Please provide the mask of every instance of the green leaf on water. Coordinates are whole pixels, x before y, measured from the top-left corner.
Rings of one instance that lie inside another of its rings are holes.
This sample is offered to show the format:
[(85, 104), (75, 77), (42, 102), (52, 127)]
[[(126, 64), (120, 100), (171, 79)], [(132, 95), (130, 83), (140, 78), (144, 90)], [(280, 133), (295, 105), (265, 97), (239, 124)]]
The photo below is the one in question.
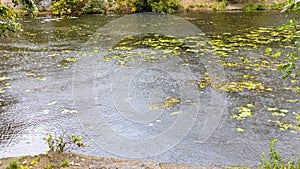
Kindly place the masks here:
[(47, 78), (37, 77), (36, 79), (41, 81), (45, 81), (46, 79)]
[(236, 128), (236, 131), (239, 132), (243, 132), (245, 130), (242, 128)]
[(67, 109), (62, 109), (61, 112), (61, 114), (71, 114), (78, 113), (78, 111), (77, 110)]
[(176, 115), (182, 112), (176, 111), (170, 113), (171, 116)]
[(274, 108), (270, 107), (271, 108), (267, 108), (267, 111), (275, 111), (280, 110), (278, 108)]
[(2, 77), (0, 77), (0, 81), (9, 80), (10, 78), (11, 77), (4, 76)]
[(50, 110), (46, 110), (48, 109), (44, 110), (43, 109), (43, 114), (49, 114)]
[(248, 117), (251, 116), (252, 116), (253, 113), (251, 109), (245, 106), (246, 107), (242, 106), (241, 107), (237, 107), (234, 109), (236, 109), (240, 112), (237, 114), (233, 114), (232, 113), (231, 118), (239, 120), (243, 120)]
[(58, 102), (54, 101), (49, 103), (46, 105), (51, 106), (57, 104), (57, 103)]
[(284, 113), (288, 113), (290, 111), (286, 109), (279, 109), (280, 112)]
[(266, 48), (265, 53), (265, 55), (270, 55), (272, 51), (272, 48)]
[(30, 72), (25, 74), (27, 75), (25, 76), (34, 77), (37, 75), (33, 72)]
[(279, 116), (283, 117), (286, 116), (284, 113), (272, 112), (272, 115), (275, 116)]

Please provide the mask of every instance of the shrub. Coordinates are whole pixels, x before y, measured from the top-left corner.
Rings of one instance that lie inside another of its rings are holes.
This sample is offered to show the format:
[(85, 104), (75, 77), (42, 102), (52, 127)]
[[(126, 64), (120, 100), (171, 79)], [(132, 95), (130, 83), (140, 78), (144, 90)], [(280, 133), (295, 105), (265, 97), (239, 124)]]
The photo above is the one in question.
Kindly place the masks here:
[(105, 13), (105, 8), (106, 8), (104, 0), (89, 0), (82, 9), (84, 13)]
[(178, 8), (179, 10), (179, 5), (177, 1), (178, 0), (135, 0), (135, 2), (133, 3), (135, 7), (137, 12), (146, 12), (153, 11), (151, 12), (169, 13), (174, 13)]
[(242, 9), (242, 10), (246, 12), (250, 12), (258, 10), (265, 10), (266, 8), (267, 7), (261, 4), (253, 3), (247, 3), (249, 4), (245, 4)]
[(20, 165), (15, 161), (11, 161), (13, 162), (10, 162), (9, 166), (5, 168), (8, 169), (21, 169)]
[(116, 11), (114, 12), (121, 13), (127, 13), (134, 12), (136, 11), (136, 7), (134, 6), (134, 2), (137, 0), (116, 0), (116, 6), (114, 10)]
[(179, 7), (177, 0), (148, 0), (148, 3), (151, 7), (153, 12), (168, 13), (174, 13)]
[(17, 14), (15, 12), (12, 8), (4, 6), (1, 3), (0, 6), (0, 37), (2, 36), (6, 36), (7, 31), (8, 32), (12, 32), (13, 33), (19, 30), (21, 30), (20, 25), (16, 21)]
[(152, 11), (152, 9), (150, 5), (148, 4), (148, 0), (137, 0), (133, 3), (136, 9), (136, 12), (148, 12)]
[(66, 15), (76, 13), (80, 11), (80, 6), (82, 6), (83, 2), (83, 0), (53, 0), (50, 5), (50, 9), (52, 10), (53, 14), (63, 16), (61, 15)]
[(279, 10), (280, 9), (281, 10), (285, 8), (283, 7), (287, 4), (283, 3), (275, 3), (277, 4), (272, 4), (271, 7), (271, 9), (275, 10)]
[(45, 138), (44, 139), (47, 143), (50, 150), (51, 151), (53, 151), (61, 153), (69, 150), (73, 148), (73, 146), (83, 147), (84, 145), (82, 142), (83, 137), (81, 136), (74, 135), (70, 136), (66, 136), (64, 132), (63, 134), (58, 136), (54, 137), (50, 134)]
[(61, 161), (60, 167), (68, 167), (70, 165), (69, 161), (65, 160), (62, 162)]
[(47, 164), (42, 168), (47, 169), (53, 169), (54, 167), (54, 165), (50, 163), (51, 164)]
[(275, 143), (278, 141), (276, 140), (272, 140), (270, 143), (269, 150), (270, 148), (269, 152), (268, 159), (263, 153), (261, 159), (262, 163), (259, 167), (259, 168), (264, 169), (300, 169), (300, 157), (299, 160), (295, 162), (292, 160), (287, 161), (289, 162), (285, 162), (283, 158), (281, 157), (280, 153), (276, 150), (275, 145)]
[(222, 2), (216, 2), (212, 3), (209, 7), (215, 10), (220, 11), (225, 10), (227, 5), (227, 1), (225, 0), (220, 1)]

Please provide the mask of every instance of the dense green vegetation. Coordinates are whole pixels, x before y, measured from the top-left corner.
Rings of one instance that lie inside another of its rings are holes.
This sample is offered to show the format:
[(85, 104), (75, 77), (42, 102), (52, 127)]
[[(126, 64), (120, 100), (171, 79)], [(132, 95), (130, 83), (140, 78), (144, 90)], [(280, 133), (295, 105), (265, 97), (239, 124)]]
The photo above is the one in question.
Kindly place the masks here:
[(53, 14), (58, 15), (65, 15), (74, 13), (78, 12), (83, 1), (84, 0), (53, 0), (50, 6), (51, 11), (52, 9)]
[(264, 154), (262, 154), (261, 161), (261, 163), (259, 167), (261, 169), (300, 169), (300, 159), (299, 157), (298, 161), (293, 161), (291, 158), (290, 160), (286, 162), (281, 156), (280, 153), (276, 150), (275, 143), (278, 141), (276, 140), (272, 140), (270, 143), (268, 156), (267, 156)]
[[(288, 39), (294, 47), (298, 49), (298, 52), (290, 52), (286, 57), (287, 61), (279, 66), (278, 69), (285, 72), (285, 74), (284, 78), (288, 77), (289, 76), (300, 77), (300, 72), (299, 68), (300, 64), (299, 60), (300, 56), (299, 51), (300, 53), (300, 41), (298, 27), (299, 29), (300, 22), (295, 19), (291, 19), (293, 20), (290, 20), (284, 25), (280, 28), (281, 30), (289, 32), (288, 33), (290, 38)], [(288, 4), (285, 6), (283, 12), (286, 12), (287, 16), (289, 13), (296, 12), (298, 15), (300, 12), (300, 1), (296, 0), (289, 0)]]
[(65, 133), (62, 134), (57, 136), (54, 136), (54, 137), (50, 134), (45, 138), (44, 139), (47, 143), (50, 151), (54, 151), (59, 153), (63, 153), (63, 152), (71, 150), (74, 147), (72, 146), (83, 147), (84, 145), (82, 141), (83, 137), (81, 136), (74, 135), (68, 136), (65, 135)]
[(105, 13), (105, 7), (104, 0), (89, 0), (82, 9), (84, 13), (99, 13), (97, 14)]
[[(277, 141), (276, 139), (270, 141), (269, 150), (268, 156), (263, 153), (261, 156), (261, 162), (258, 166), (259, 169), (300, 169), (300, 158), (296, 161), (295, 161), (291, 159), (287, 161), (284, 160), (280, 154), (278, 150), (277, 151), (275, 145)], [(235, 167), (228, 167), (228, 169), (249, 169), (249, 167), (242, 166), (239, 166)]]
[[(0, 2), (0, 37), (8, 35), (6, 34), (10, 32), (12, 32), (13, 33), (19, 30), (21, 30), (20, 23), (19, 25), (16, 21), (17, 16), (21, 14), (19, 13), (18, 13), (12, 8), (8, 6), (3, 6)], [(21, 5), (22, 8), (25, 15), (26, 14), (32, 16), (34, 16), (37, 11), (37, 8), (33, 0), (22, 0), (18, 1), (16, 0), (12, 0), (12, 4), (13, 2), (14, 6)]]
[(50, 7), (53, 14), (58, 15), (74, 14), (83, 12), (86, 13), (105, 13), (107, 9), (108, 10), (110, 9), (117, 13), (123, 13), (146, 12), (153, 12), (170, 13), (174, 13), (179, 7), (177, 0), (141, 0), (143, 1), (137, 0), (116, 0), (115, 4), (113, 4), (110, 1), (108, 5), (109, 7), (110, 8), (106, 9), (107, 4), (102, 0), (88, 0), (85, 4), (85, 1), (81, 0), (53, 0)]
[(248, 12), (258, 10), (265, 10), (266, 6), (265, 6), (261, 4), (253, 3), (247, 3), (249, 4), (245, 4), (242, 9), (244, 11)]
[[(116, 0), (114, 4), (112, 0), (106, 2), (103, 0), (53, 0), (50, 5), (50, 12), (55, 15), (61, 15), (80, 14), (84, 13), (91, 14), (91, 13), (104, 14), (107, 12), (124, 13), (147, 12), (173, 13), (178, 9), (182, 8), (178, 2), (178, 0)], [(16, 19), (20, 13), (16, 12), (14, 8), (6, 6), (0, 5), (0, 36), (5, 36), (9, 32), (15, 32), (21, 29), (20, 25), (16, 22)], [(284, 3), (272, 4), (267, 6), (262, 3), (246, 3), (242, 9), (244, 11), (249, 11), (269, 9), (281, 9), (284, 5)], [(37, 6), (33, 0), (24, 0), (18, 1), (12, 0), (13, 4), (16, 6), (20, 4), (23, 10), (23, 14), (28, 14), (32, 16), (37, 12)], [(228, 3), (237, 3), (234, 1), (228, 0), (223, 0), (218, 2), (214, 2), (209, 5), (209, 8), (216, 10), (225, 10)], [(200, 4), (198, 5), (190, 5), (187, 10), (196, 8), (207, 7), (207, 5)], [(295, 7), (292, 4), (290, 7), (291, 8)]]
[(209, 7), (215, 10), (221, 11), (226, 9), (227, 4), (228, 4), (226, 0), (221, 0), (223, 1), (217, 2), (212, 3)]

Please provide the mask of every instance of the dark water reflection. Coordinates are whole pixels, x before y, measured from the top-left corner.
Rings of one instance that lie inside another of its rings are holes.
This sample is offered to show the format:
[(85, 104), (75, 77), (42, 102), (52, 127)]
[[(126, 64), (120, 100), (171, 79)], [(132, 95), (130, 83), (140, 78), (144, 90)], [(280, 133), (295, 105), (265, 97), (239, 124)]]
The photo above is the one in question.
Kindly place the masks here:
[[(120, 17), (114, 16), (105, 16), (93, 15), (76, 18), (69, 18), (50, 20), (54, 18), (23, 19), (24, 31), (16, 40), (7, 40), (1, 39), (0, 50), (0, 77), (10, 77), (1, 81), (0, 87), (7, 90), (0, 94), (0, 157), (42, 153), (48, 148), (42, 139), (47, 133), (67, 131), (71, 133), (86, 136), (79, 123), (75, 113), (71, 113), (76, 109), (73, 104), (72, 87), (72, 79), (75, 68), (74, 63), (68, 59), (85, 54), (79, 52), (84, 43), (92, 38), (102, 38), (106, 36), (95, 37), (95, 30)], [(235, 67), (225, 67), (226, 77), (229, 81), (243, 81), (245, 74), (255, 75), (255, 81), (262, 82), (264, 86), (272, 88), (272, 92), (263, 92), (256, 90), (246, 90), (227, 93), (228, 106), (216, 131), (206, 143), (202, 144), (197, 143), (198, 134), (201, 124), (196, 123), (192, 130), (182, 142), (171, 150), (151, 159), (163, 162), (194, 163), (223, 164), (237, 164), (254, 165), (259, 162), (260, 153), (267, 151), (270, 139), (275, 138), (279, 139), (278, 147), (285, 157), (297, 157), (300, 153), (300, 141), (299, 130), (294, 132), (282, 131), (275, 124), (267, 121), (274, 118), (266, 109), (270, 107), (276, 107), (289, 110), (289, 114), (284, 118), (296, 123), (291, 112), (299, 112), (300, 102), (290, 103), (285, 100), (299, 100), (299, 93), (287, 89), (299, 86), (299, 81), (293, 83), (289, 80), (281, 80), (281, 72), (265, 69), (257, 72), (254, 68), (246, 69), (243, 65)], [(248, 13), (229, 12), (227, 13), (199, 13), (177, 14), (195, 25), (211, 39), (215, 38), (224, 33), (235, 35), (243, 34), (261, 27), (274, 27), (286, 22), (284, 15), (276, 12)], [(237, 63), (242, 62), (238, 59), (242, 56), (251, 60), (271, 60), (264, 55), (265, 45), (251, 51), (241, 49), (224, 59), (228, 62)], [(252, 104), (256, 106), (253, 116), (239, 121), (229, 117), (236, 111), (235, 107)], [(117, 156), (103, 150), (95, 144), (91, 147), (76, 152), (96, 155)], [(244, 128), (245, 132), (235, 132), (236, 128)], [(278, 50), (284, 50), (286, 54), (286, 49), (275, 48)]]

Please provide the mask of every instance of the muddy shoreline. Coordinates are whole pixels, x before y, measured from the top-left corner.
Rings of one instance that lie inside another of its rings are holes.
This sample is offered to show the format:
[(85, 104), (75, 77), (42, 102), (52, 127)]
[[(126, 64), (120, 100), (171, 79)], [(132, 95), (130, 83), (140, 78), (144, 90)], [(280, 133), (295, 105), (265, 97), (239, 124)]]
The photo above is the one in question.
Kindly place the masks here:
[[(231, 166), (212, 165), (202, 164), (186, 164), (164, 163), (159, 163), (155, 161), (135, 160), (128, 160), (106, 157), (94, 156), (81, 154), (67, 153), (66, 152), (61, 154), (54, 152), (47, 154), (42, 154), (31, 156), (9, 157), (0, 159), (0, 168), (5, 168), (9, 166), (12, 161), (17, 162), (19, 166), (24, 168), (28, 167), (34, 169), (38, 169), (45, 168), (46, 165), (50, 166), (51, 164), (53, 169), (59, 168), (78, 169), (99, 169), (97, 168), (106, 169), (166, 169), (175, 169), (173, 168), (180, 169), (218, 169), (220, 168), (225, 169)], [(69, 165), (61, 165), (67, 161)]]

